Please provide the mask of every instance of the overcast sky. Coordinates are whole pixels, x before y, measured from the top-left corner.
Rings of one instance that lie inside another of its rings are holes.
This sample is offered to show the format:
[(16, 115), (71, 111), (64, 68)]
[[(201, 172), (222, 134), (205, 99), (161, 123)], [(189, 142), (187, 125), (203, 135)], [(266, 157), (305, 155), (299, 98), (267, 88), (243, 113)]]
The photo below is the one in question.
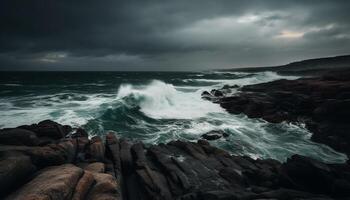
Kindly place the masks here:
[(198, 70), (258, 66), (271, 66), (309, 58), (350, 54), (350, 1), (346, 0), (239, 0), (128, 0), (122, 1), (114, 0), (0, 0), (0, 70)]

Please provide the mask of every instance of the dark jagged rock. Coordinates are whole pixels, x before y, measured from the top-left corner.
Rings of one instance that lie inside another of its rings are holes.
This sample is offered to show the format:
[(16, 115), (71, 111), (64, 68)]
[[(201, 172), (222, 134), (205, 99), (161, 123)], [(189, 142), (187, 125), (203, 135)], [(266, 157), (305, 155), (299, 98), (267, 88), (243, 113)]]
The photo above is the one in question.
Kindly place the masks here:
[(203, 99), (210, 100), (215, 100), (217, 98), (222, 97), (224, 96), (224, 92), (223, 92), (220, 90), (214, 89), (210, 91), (210, 93), (206, 91), (202, 92), (201, 96), (202, 96)]
[(57, 123), (50, 120), (45, 120), (38, 123), (39, 124), (28, 125), (17, 127), (20, 128), (32, 131), (36, 133), (38, 137), (47, 137), (53, 139), (59, 139), (64, 137), (73, 129), (69, 126), (65, 125), (63, 126)]
[(214, 130), (212, 131), (211, 131), (202, 135), (201, 137), (207, 140), (215, 140), (219, 139), (223, 137), (225, 137), (225, 138), (229, 136), (227, 133), (221, 130)]
[(105, 156), (104, 158), (105, 152), (105, 146), (102, 140), (99, 136), (94, 136), (96, 137), (91, 138), (90, 143), (87, 148), (87, 153), (86, 157), (92, 161), (102, 161), (103, 163)]
[(301, 122), (306, 124), (306, 126), (313, 134), (311, 139), (317, 142), (326, 144), (339, 151), (344, 152), (350, 155), (350, 135), (347, 133), (350, 128), (350, 73), (348, 69), (344, 71), (330, 72), (324, 76), (309, 78), (303, 78), (296, 80), (281, 80), (265, 83), (245, 86), (241, 88), (239, 92), (234, 95), (225, 95), (225, 89), (221, 89), (225, 96), (218, 98), (205, 98), (219, 104), (229, 112), (235, 114), (243, 113), (252, 118), (262, 118), (273, 123), (279, 123), (283, 121), (296, 122)]
[(112, 175), (113, 173), (116, 178), (117, 184), (117, 190), (120, 191), (120, 198), (123, 199), (123, 194), (122, 190), (123, 184), (122, 169), (120, 155), (120, 144), (119, 139), (114, 135), (115, 134), (111, 132), (106, 135), (106, 157), (111, 160), (113, 168), (113, 170)]
[[(92, 200), (164, 200), (201, 200), (224, 199), (242, 199), (246, 200), (261, 199), (315, 199), (330, 199), (334, 198), (345, 199), (350, 198), (350, 166), (346, 164), (327, 164), (305, 157), (295, 155), (283, 163), (271, 159), (255, 160), (246, 156), (233, 156), (223, 150), (210, 145), (207, 140), (200, 140), (196, 143), (183, 141), (172, 141), (166, 144), (146, 146), (139, 142), (133, 143), (125, 139), (119, 140), (114, 133), (108, 133), (104, 144), (99, 136), (90, 140), (83, 134), (76, 134), (64, 139), (56, 139), (52, 143), (41, 146), (0, 145), (0, 185), (2, 189), (0, 198), (11, 199), (28, 199), (81, 200), (85, 199)], [(80, 139), (87, 144), (85, 148), (78, 147)], [(80, 160), (78, 151), (84, 156)], [(64, 163), (77, 163), (75, 165)]]
[(7, 194), (15, 188), (19, 186), (25, 182), (36, 170), (36, 168), (32, 163), (29, 157), (19, 153), (3, 153), (6, 155), (1, 155), (0, 158), (0, 198)]
[(216, 97), (220, 97), (224, 96), (224, 93), (219, 90), (213, 89), (212, 91), (211, 89), (211, 94)]
[(77, 137), (88, 137), (89, 136), (87, 132), (83, 129), (82, 128), (78, 128), (72, 136), (72, 137), (76, 138)]
[(343, 177), (349, 176), (350, 169), (349, 166), (345, 166), (346, 169), (339, 170), (337, 165), (331, 166), (309, 158), (297, 155), (294, 155), (285, 163), (281, 166), (281, 170), (286, 180), (286, 186), (290, 185), (294, 188), (297, 188), (304, 191), (309, 191), (314, 193), (323, 194), (330, 194), (335, 197), (348, 196), (350, 195), (350, 180)]
[(56, 144), (51, 144), (44, 146), (15, 146), (11, 145), (3, 146), (0, 145), (0, 153), (13, 152), (20, 152), (25, 155), (29, 156), (33, 164), (39, 168), (41, 168), (53, 165), (58, 165), (74, 161), (75, 152), (76, 148), (71, 140), (71, 139), (60, 141), (60, 142)]
[(0, 130), (0, 142), (1, 144), (10, 145), (17, 145), (34, 146), (39, 145), (40, 141), (40, 140), (34, 132), (24, 129), (19, 128), (16, 128), (12, 129), (6, 129)]
[(233, 86), (227, 85), (225, 85), (221, 88), (225, 90), (233, 88), (239, 88), (239, 85), (231, 85)]

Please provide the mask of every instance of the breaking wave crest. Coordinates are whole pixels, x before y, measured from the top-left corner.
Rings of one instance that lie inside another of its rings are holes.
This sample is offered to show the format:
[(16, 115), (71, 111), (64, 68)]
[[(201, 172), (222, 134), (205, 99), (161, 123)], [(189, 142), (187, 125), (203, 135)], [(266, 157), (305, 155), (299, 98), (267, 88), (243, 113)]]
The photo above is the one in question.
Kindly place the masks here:
[[(29, 84), (20, 81), (16, 82), (4, 81), (4, 84), (0, 84), (0, 108), (2, 112), (0, 116), (0, 128), (13, 127), (25, 124), (36, 123), (45, 119), (51, 119), (64, 124), (69, 124), (73, 126), (83, 126), (92, 135), (103, 135), (109, 131), (115, 131), (119, 136), (142, 141), (147, 144), (163, 143), (179, 139), (193, 141), (200, 139), (202, 134), (211, 131), (224, 131), (229, 137), (210, 142), (236, 155), (247, 155), (253, 158), (272, 158), (283, 161), (294, 154), (299, 154), (312, 157), (327, 162), (334, 163), (343, 162), (347, 159), (346, 155), (337, 152), (327, 146), (309, 141), (311, 133), (301, 126), (286, 123), (272, 124), (260, 119), (251, 119), (243, 115), (232, 115), (223, 110), (219, 105), (201, 99), (201, 93), (205, 90), (209, 90), (219, 88), (226, 84), (241, 86), (260, 83), (281, 79), (296, 79), (296, 76), (282, 76), (272, 72), (241, 73), (237, 72), (177, 73), (168, 74), (150, 73), (122, 74), (118, 72), (117, 74), (109, 73), (97, 78), (93, 73), (88, 80), (83, 77), (77, 78), (75, 82), (65, 82), (55, 74), (43, 83), (51, 87), (39, 87), (38, 83), (32, 83), (32, 77), (28, 77)], [(14, 82), (16, 85), (3, 85)]]
[(117, 97), (121, 99), (130, 104), (138, 104), (138, 105), (143, 113), (150, 117), (158, 119), (192, 119), (206, 116), (208, 113), (219, 112), (223, 112), (222, 108), (216, 104), (206, 101), (201, 98), (200, 94), (194, 93), (188, 93), (176, 90), (172, 84), (168, 84), (157, 80), (153, 80), (149, 85), (142, 87), (135, 86), (128, 84), (120, 86)]

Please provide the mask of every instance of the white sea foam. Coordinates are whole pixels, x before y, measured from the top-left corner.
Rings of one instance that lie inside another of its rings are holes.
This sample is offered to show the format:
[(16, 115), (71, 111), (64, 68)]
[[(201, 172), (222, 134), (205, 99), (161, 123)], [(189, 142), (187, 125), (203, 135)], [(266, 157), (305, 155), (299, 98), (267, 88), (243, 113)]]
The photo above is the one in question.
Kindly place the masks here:
[(115, 100), (115, 95), (111, 96), (106, 96), (99, 94), (90, 95), (61, 93), (50, 95), (28, 96), (9, 98), (0, 98), (0, 105), (3, 110), (0, 116), (0, 127), (14, 127), (25, 124), (37, 123), (38, 122), (45, 119), (51, 119), (64, 124), (69, 124), (75, 126), (80, 126), (86, 124), (91, 119), (98, 116), (101, 111), (100, 107), (106, 104), (112, 104)]
[(10, 83), (6, 84), (1, 84), (5, 86), (10, 86), (15, 87), (22, 86), (22, 84), (19, 84)]
[[(276, 72), (267, 71), (265, 72), (261, 72), (255, 73), (255, 75), (247, 77), (232, 79), (205, 79), (201, 78), (193, 79), (184, 79), (185, 82), (205, 82), (212, 83), (215, 85), (224, 85), (222, 84), (237, 85), (242, 86), (256, 84), (268, 82), (281, 79), (294, 80), (300, 78), (299, 76), (283, 76), (276, 73)], [(243, 73), (239, 72), (230, 72), (233, 74), (240, 75)]]
[(217, 112), (224, 112), (220, 106), (204, 100), (197, 93), (189, 92), (185, 92), (179, 91), (171, 84), (167, 84), (158, 80), (154, 80), (148, 85), (142, 88), (133, 86), (128, 84), (120, 86), (118, 93), (118, 98), (122, 98), (130, 96), (140, 101), (139, 103), (141, 108), (141, 111), (150, 117), (158, 119), (192, 119), (206, 116), (208, 113)]
[[(267, 82), (280, 79), (297, 79), (297, 76), (282, 76), (272, 72), (258, 72), (253, 74), (236, 72), (224, 72), (221, 80), (209, 79), (203, 79), (211, 73), (203, 73), (205, 77), (198, 74), (186, 80), (188, 84), (174, 85), (159, 81), (153, 81), (146, 85), (128, 84), (121, 85), (116, 93), (111, 93), (109, 87), (104, 95), (104, 82), (85, 84), (85, 86), (102, 86), (90, 94), (82, 93), (78, 90), (72, 91), (63, 89), (82, 85), (83, 84), (61, 85), (63, 93), (38, 95), (28, 94), (21, 96), (0, 96), (0, 128), (13, 127), (24, 124), (36, 123), (45, 119), (51, 119), (61, 123), (76, 126), (86, 125), (93, 134), (103, 134), (107, 130), (114, 130), (123, 136), (141, 139), (146, 143), (152, 143), (165, 142), (178, 139), (195, 140), (199, 139), (203, 133), (215, 130), (226, 131), (230, 136), (211, 143), (239, 155), (248, 155), (253, 158), (274, 158), (282, 161), (294, 154), (299, 154), (313, 157), (328, 162), (342, 162), (346, 160), (346, 156), (335, 151), (324, 145), (314, 143), (309, 139), (311, 135), (304, 127), (286, 123), (274, 124), (268, 123), (262, 120), (250, 119), (244, 115), (232, 115), (223, 110), (219, 105), (201, 99), (201, 94), (204, 90), (209, 91), (214, 88), (220, 88), (225, 84), (241, 86)], [(138, 106), (143, 114), (156, 120), (146, 120), (139, 112), (133, 113), (135, 106)], [(8, 87), (13, 91), (23, 87)], [(132, 122), (127, 121), (131, 116)], [(168, 81), (180, 82), (172, 79)], [(214, 72), (215, 75), (222, 72)], [(228, 77), (232, 74), (232, 80)]]

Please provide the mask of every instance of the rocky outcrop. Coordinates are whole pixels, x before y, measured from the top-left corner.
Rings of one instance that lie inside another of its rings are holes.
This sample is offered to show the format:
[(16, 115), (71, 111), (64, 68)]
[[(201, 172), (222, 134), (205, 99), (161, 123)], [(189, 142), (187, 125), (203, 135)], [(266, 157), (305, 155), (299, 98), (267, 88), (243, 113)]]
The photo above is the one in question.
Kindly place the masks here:
[(91, 188), (95, 183), (95, 179), (92, 173), (88, 172), (89, 171), (84, 171), (84, 173), (82, 177), (79, 180), (75, 187), (74, 194), (73, 192), (72, 200), (82, 200), (86, 199), (87, 195)]
[(38, 123), (39, 124), (26, 125), (18, 127), (18, 128), (25, 129), (30, 131), (35, 132), (38, 137), (41, 137), (53, 139), (59, 139), (64, 137), (71, 131), (71, 127), (66, 125), (61, 125), (57, 123), (50, 120), (45, 120)]
[(225, 132), (221, 130), (213, 130), (211, 131), (210, 131), (206, 133), (201, 136), (203, 139), (210, 140), (215, 140), (219, 139), (223, 137), (225, 138), (229, 136), (230, 135)]
[(5, 129), (1, 131), (0, 138), (0, 144), (7, 145), (20, 145), (31, 146), (35, 146), (40, 144), (40, 140), (34, 132), (24, 129), (19, 128), (16, 128), (12, 129)]
[(7, 199), (16, 200), (35, 200), (53, 199), (51, 200), (69, 199), (73, 195), (74, 189), (79, 179), (83, 174), (83, 170), (70, 164), (60, 165), (62, 166), (49, 167), (39, 172), (39, 174), (28, 183), (23, 186), (12, 194), (7, 197)]
[(347, 133), (350, 128), (350, 70), (345, 71), (329, 73), (320, 77), (307, 78), (303, 78), (296, 80), (279, 80), (271, 82), (254, 85), (245, 86), (233, 95), (225, 95), (221, 98), (204, 96), (205, 99), (213, 100), (213, 102), (218, 103), (229, 112), (235, 114), (243, 113), (252, 118), (262, 118), (269, 122), (276, 123), (284, 121), (305, 123), (307, 127), (313, 134), (311, 140), (326, 144), (339, 151), (344, 152), (350, 155), (350, 135)]
[(36, 168), (31, 161), (29, 157), (19, 153), (13, 152), (1, 152), (0, 161), (0, 196), (4, 195), (7, 192), (12, 190), (12, 189), (17, 187), (26, 182), (32, 175), (36, 170)]
[[(173, 141), (166, 144), (162, 144), (147, 146), (140, 142), (131, 142), (126, 139), (118, 139), (114, 133), (108, 133), (104, 139), (97, 137), (90, 139), (80, 129), (78, 133), (68, 134), (63, 138), (52, 140), (52, 142), (41, 146), (34, 146), (0, 145), (0, 173), (1, 199), (26, 199), (81, 200), (85, 199), (92, 200), (100, 199), (123, 200), (174, 200), (248, 199), (323, 199), (340, 198), (345, 199), (350, 197), (350, 166), (346, 164), (326, 164), (312, 159), (297, 155), (293, 156), (283, 163), (271, 159), (261, 160), (254, 160), (245, 156), (233, 156), (221, 149), (211, 146), (205, 139), (197, 142)], [(35, 135), (40, 139), (44, 135)], [(84, 145), (78, 145), (82, 139)], [(51, 162), (56, 158), (60, 162)]]

